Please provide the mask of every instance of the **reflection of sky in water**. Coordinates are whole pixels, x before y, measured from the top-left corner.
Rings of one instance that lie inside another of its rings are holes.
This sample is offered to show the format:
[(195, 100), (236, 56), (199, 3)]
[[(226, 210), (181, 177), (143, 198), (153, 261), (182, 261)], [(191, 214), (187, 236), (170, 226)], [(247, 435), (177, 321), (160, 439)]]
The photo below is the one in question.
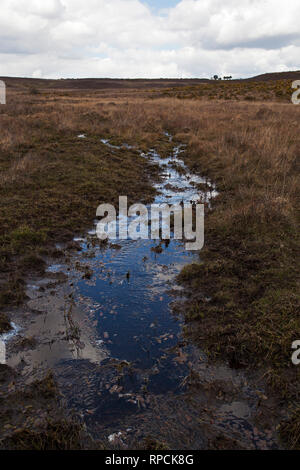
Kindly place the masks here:
[(20, 330), (20, 327), (13, 322), (11, 322), (11, 330), (10, 330), (7, 332), (0, 335), (0, 340), (4, 342), (4, 343), (6, 342), (14, 336), (17, 335)]
[[(155, 349), (147, 337), (148, 332), (155, 337), (167, 331), (179, 332), (178, 326), (170, 315), (168, 305), (171, 300), (170, 296), (165, 292), (169, 282), (173, 280), (175, 274), (179, 272), (180, 268), (193, 259), (194, 255), (187, 252), (177, 242), (173, 241), (161, 253), (157, 254), (151, 251), (151, 247), (155, 247), (158, 243), (148, 240), (122, 242), (122, 249), (117, 251), (112, 249), (98, 250), (93, 261), (92, 267), (94, 271), (93, 282), (79, 281), (78, 286), (80, 294), (90, 298), (97, 302), (100, 306), (95, 313), (98, 323), (100, 338), (103, 337), (104, 332), (109, 332), (109, 336), (112, 343), (109, 347), (113, 356), (132, 361), (141, 356), (148, 364), (147, 355), (133, 338), (135, 336), (142, 338), (142, 344), (147, 343), (151, 351), (151, 356), (161, 355), (161, 351)], [(155, 327), (149, 327), (154, 322), (156, 323)], [(129, 279), (125, 276), (129, 271)], [(104, 264), (99, 265), (97, 261)]]
[(59, 264), (53, 264), (49, 266), (48, 266), (46, 270), (46, 272), (54, 273), (58, 273), (59, 272), (65, 271), (65, 265)]
[[(91, 280), (80, 279), (77, 284), (78, 295), (90, 299), (94, 306), (94, 313), (100, 341), (104, 341), (112, 356), (134, 362), (142, 368), (152, 367), (156, 360), (164, 354), (164, 350), (177, 343), (180, 325), (170, 313), (169, 304), (173, 299), (168, 292), (175, 286), (175, 277), (185, 265), (199, 258), (197, 253), (185, 251), (184, 242), (173, 240), (168, 242), (156, 240), (117, 240), (120, 249), (97, 247), (93, 258), (84, 258), (84, 253), (89, 254), (86, 242), (82, 242), (83, 254), (83, 261), (89, 264), (94, 271)], [(157, 188), (159, 192), (154, 203), (178, 204), (182, 201), (199, 200), (200, 191), (195, 189), (193, 183), (207, 183), (204, 179), (189, 173), (178, 171), (175, 166), (185, 169), (184, 163), (179, 157), (181, 148), (177, 147), (169, 158), (161, 159), (153, 149), (145, 156), (161, 166), (165, 174)], [(160, 244), (162, 252), (152, 251)], [(167, 338), (162, 341), (158, 338), (167, 333)], [(102, 139), (102, 143), (110, 146), (109, 142)], [(169, 185), (180, 189), (174, 192)], [(94, 235), (96, 230), (91, 230), (89, 235)]]

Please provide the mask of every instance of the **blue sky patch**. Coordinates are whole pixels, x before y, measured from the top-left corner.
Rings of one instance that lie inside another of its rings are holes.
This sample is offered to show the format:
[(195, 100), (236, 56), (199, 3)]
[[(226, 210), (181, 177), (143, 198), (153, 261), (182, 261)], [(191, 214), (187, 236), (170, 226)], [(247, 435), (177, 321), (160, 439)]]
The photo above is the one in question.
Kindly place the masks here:
[(179, 2), (180, 4), (180, 0), (142, 0), (142, 2), (148, 5), (154, 12), (158, 12), (158, 11), (166, 8), (170, 8), (175, 7)]

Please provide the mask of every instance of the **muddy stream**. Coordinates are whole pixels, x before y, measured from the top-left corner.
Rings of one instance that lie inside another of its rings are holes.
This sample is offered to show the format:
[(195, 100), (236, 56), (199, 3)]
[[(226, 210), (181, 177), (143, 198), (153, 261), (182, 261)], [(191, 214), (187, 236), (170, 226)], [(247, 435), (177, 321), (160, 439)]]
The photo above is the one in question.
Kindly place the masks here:
[[(186, 264), (199, 260), (198, 252), (186, 251), (183, 241), (124, 240), (103, 244), (96, 238), (95, 227), (83, 238), (74, 238), (79, 249), (70, 251), (67, 260), (49, 264), (45, 277), (28, 279), (27, 292), (28, 300), (15, 319), (15, 334), (7, 337), (8, 364), (21, 372), (24, 381), (29, 382), (43, 374), (48, 369), (52, 369), (57, 380), (64, 405), (75, 410), (81, 417), (91, 435), (113, 448), (130, 448), (136, 442), (150, 436), (172, 448), (193, 449), (218, 448), (276, 448), (276, 436), (266, 423), (258, 424), (262, 412), (264, 389), (255, 387), (242, 370), (231, 370), (227, 364), (211, 364), (199, 349), (188, 343), (182, 335), (183, 319), (179, 314), (175, 315), (171, 305), (176, 304), (176, 312), (180, 311), (180, 303), (184, 299), (182, 290), (175, 282), (176, 276)], [(141, 158), (148, 158), (161, 169), (161, 181), (156, 185), (157, 195), (154, 202), (171, 204), (194, 201), (210, 203), (217, 193), (213, 183), (189, 172), (180, 156), (184, 146), (174, 144), (173, 153), (164, 159), (153, 149), (141, 154)], [(34, 343), (20, 349), (17, 344), (21, 337), (34, 338)], [(115, 148), (105, 139), (100, 145), (107, 145), (113, 153)], [(77, 138), (89, 138), (82, 135)]]

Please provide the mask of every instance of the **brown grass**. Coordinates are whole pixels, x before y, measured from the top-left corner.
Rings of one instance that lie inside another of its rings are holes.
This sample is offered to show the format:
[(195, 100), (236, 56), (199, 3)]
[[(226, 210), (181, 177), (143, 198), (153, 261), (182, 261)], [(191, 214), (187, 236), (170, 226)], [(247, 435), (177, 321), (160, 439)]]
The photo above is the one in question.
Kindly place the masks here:
[[(170, 152), (170, 146), (163, 134), (167, 130), (174, 135), (174, 139), (187, 144), (185, 159), (192, 170), (215, 181), (220, 194), (213, 204), (213, 210), (207, 210), (205, 248), (200, 254), (204, 262), (185, 268), (179, 278), (185, 285), (188, 298), (185, 315), (188, 333), (212, 357), (226, 359), (235, 367), (261, 367), (271, 387), (292, 403), (298, 400), (298, 369), (291, 364), (291, 342), (300, 337), (299, 302), (299, 266), (297, 251), (299, 243), (299, 218), (298, 214), (300, 138), (299, 133), (299, 108), (287, 101), (288, 83), (275, 83), (269, 85), (268, 103), (257, 99), (266, 92), (265, 84), (243, 84), (243, 92), (236, 97), (236, 88), (230, 88), (231, 84), (222, 84), (220, 96), (227, 99), (210, 99), (209, 93), (200, 99), (189, 92), (182, 101), (172, 89), (168, 96), (162, 96), (161, 91), (138, 93), (129, 90), (89, 91), (41, 90), (39, 94), (9, 90), (7, 107), (0, 107), (0, 191), (1, 201), (0, 260), (4, 279), (9, 278), (10, 286), (6, 286), (2, 304), (21, 301), (23, 267), (18, 278), (12, 275), (17, 263), (26, 256), (40, 255), (45, 246), (88, 226), (100, 201), (113, 202), (123, 190), (135, 201), (152, 198), (151, 181), (156, 176), (135, 151), (112, 153), (99, 144), (100, 137), (109, 137), (116, 143), (128, 142), (143, 148), (156, 147), (162, 154)], [(82, 141), (75, 136), (84, 132), (89, 138)], [(286, 98), (276, 96), (284, 88)], [(289, 441), (299, 442), (294, 435)], [(255, 100), (245, 99), (253, 95)]]
[(17, 184), (21, 180), (25, 181), (27, 174), (33, 174), (38, 169), (41, 164), (41, 160), (38, 156), (33, 154), (29, 152), (19, 159), (14, 161), (11, 166), (8, 170), (2, 172), (0, 176), (0, 185), (3, 187), (13, 184)]

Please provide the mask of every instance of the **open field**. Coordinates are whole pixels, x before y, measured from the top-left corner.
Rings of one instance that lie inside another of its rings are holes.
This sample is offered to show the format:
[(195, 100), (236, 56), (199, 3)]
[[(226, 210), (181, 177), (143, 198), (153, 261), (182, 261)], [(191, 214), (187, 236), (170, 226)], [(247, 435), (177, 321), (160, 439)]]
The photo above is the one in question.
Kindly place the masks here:
[[(278, 421), (283, 446), (300, 449), (300, 433), (299, 368), (291, 363), (291, 343), (300, 338), (299, 299), (299, 170), (300, 148), (299, 121), (300, 107), (290, 103), (292, 77), (276, 80), (263, 80), (192, 84), (163, 83), (106, 85), (85, 89), (74, 80), (74, 87), (64, 81), (52, 81), (49, 86), (42, 81), (8, 81), (7, 106), (0, 106), (0, 193), (1, 197), (0, 226), (0, 332), (9, 331), (12, 307), (21, 306), (25, 299), (25, 281), (28, 275), (43, 275), (48, 257), (59, 259), (63, 254), (56, 245), (61, 242), (72, 244), (73, 237), (91, 226), (98, 204), (105, 202), (115, 204), (120, 194), (126, 193), (132, 202), (150, 202), (156, 193), (153, 185), (159, 178), (158, 169), (132, 149), (111, 151), (99, 141), (104, 138), (115, 144), (129, 143), (145, 150), (156, 147), (162, 156), (170, 152), (170, 143), (162, 136), (166, 131), (173, 135), (174, 141), (188, 144), (182, 158), (193, 172), (208, 177), (216, 183), (219, 195), (206, 210), (205, 229), (205, 246), (199, 255), (199, 261), (185, 267), (179, 276), (187, 297), (183, 314), (185, 336), (207, 353), (211, 361), (226, 361), (233, 369), (256, 370), (266, 384), (270, 405), (262, 420), (271, 416)], [(88, 143), (77, 136), (82, 134), (89, 136)], [(44, 395), (41, 408), (47, 406)]]

